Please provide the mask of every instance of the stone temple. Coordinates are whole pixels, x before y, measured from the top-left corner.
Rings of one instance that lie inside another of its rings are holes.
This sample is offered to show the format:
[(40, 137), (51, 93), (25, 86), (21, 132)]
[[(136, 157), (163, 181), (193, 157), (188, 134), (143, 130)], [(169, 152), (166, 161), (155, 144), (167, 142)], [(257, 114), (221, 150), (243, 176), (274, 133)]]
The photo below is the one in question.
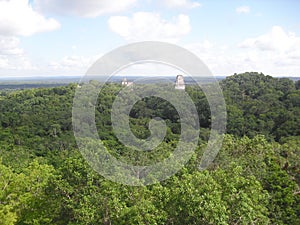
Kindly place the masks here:
[(181, 90), (185, 90), (185, 84), (183, 75), (177, 75), (176, 79), (175, 88), (176, 89)]
[(122, 81), (121, 85), (123, 86), (127, 86), (127, 87), (132, 85), (134, 83), (132, 82), (128, 82), (126, 78), (125, 77)]

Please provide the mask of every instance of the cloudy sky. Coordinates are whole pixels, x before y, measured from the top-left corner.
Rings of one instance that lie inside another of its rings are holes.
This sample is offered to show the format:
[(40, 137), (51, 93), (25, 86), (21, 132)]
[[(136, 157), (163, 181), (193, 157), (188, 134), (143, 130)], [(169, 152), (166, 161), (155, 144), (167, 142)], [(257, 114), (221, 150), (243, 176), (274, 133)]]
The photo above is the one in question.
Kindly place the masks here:
[(0, 76), (42, 76), (83, 75), (92, 63), (102, 55), (118, 47), (132, 42), (152, 40), (170, 42), (186, 48), (199, 56), (215, 75), (230, 75), (241, 72), (250, 71), (256, 71), (275, 76), (300, 76), (300, 0), (229, 0), (225, 1), (215, 0), (80, 0), (0, 0)]

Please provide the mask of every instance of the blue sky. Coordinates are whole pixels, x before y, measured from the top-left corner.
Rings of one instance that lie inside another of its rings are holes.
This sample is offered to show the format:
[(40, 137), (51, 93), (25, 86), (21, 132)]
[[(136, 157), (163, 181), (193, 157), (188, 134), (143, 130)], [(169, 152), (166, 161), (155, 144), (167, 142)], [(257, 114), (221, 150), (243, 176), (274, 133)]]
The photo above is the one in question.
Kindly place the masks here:
[[(215, 75), (228, 75), (248, 71), (256, 71), (275, 76), (300, 76), (300, 1), (294, 0), (266, 0), (256, 1), (239, 0), (215, 1), (201, 0), (112, 0), (71, 0), (0, 0), (0, 76), (52, 76), (83, 75), (92, 63), (104, 54), (118, 47), (132, 42), (152, 40), (170, 42), (186, 48), (199, 56)], [(141, 73), (149, 68), (141, 67), (135, 71)]]

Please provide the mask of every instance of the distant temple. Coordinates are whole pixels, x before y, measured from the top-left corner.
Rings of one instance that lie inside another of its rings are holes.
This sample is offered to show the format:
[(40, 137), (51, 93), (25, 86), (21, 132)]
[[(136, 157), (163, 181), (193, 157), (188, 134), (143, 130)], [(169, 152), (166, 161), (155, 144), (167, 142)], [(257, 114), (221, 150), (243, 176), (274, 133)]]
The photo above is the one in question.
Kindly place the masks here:
[(128, 82), (126, 78), (123, 79), (121, 84), (123, 85), (121, 86), (129, 86), (133, 84), (133, 82)]
[(181, 90), (185, 90), (185, 84), (183, 75), (177, 75), (176, 79), (175, 88), (176, 89)]

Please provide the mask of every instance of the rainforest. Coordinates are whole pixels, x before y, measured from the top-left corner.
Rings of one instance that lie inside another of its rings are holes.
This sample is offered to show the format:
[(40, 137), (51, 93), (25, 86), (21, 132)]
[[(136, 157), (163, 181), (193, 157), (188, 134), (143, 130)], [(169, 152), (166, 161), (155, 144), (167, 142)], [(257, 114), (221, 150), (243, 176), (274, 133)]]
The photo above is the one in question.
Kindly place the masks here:
[[(218, 224), (300, 224), (300, 81), (295, 81), (288, 78), (276, 78), (256, 72), (230, 75), (219, 82), (226, 102), (227, 123), (222, 146), (216, 158), (205, 170), (199, 170), (198, 166), (210, 135), (211, 117), (208, 102), (203, 91), (197, 85), (187, 85), (185, 91), (192, 99), (198, 112), (200, 131), (198, 145), (191, 159), (179, 172), (164, 181), (146, 186), (128, 186), (107, 180), (93, 169), (83, 157), (78, 149), (73, 132), (72, 119), (73, 98), (78, 85), (73, 83), (55, 87), (34, 87), (27, 89), (0, 89), (0, 224), (7, 225), (20, 224), (108, 224), (195, 224), (199, 225)], [(161, 117), (167, 125), (166, 137), (152, 156), (139, 154), (123, 145), (114, 134), (111, 118), (111, 109), (117, 94), (123, 88), (119, 82), (106, 83), (98, 97), (95, 112), (96, 127), (99, 137), (112, 155), (121, 160), (137, 164), (151, 163), (155, 160), (162, 160), (170, 155), (178, 142), (181, 130), (179, 116), (173, 105), (157, 97), (147, 97), (136, 103), (130, 113), (130, 129), (135, 136), (145, 140), (150, 134), (148, 127), (150, 118)], [(81, 122), (81, 128), (87, 126), (88, 120)], [(98, 81), (90, 81), (90, 85), (97, 86)]]

